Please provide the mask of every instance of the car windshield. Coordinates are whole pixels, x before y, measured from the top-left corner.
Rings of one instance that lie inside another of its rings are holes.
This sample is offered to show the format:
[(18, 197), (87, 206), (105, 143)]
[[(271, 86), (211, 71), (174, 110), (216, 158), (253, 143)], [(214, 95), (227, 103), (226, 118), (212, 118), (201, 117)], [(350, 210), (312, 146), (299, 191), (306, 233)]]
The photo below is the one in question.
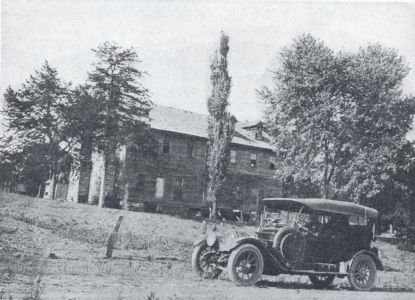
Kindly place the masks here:
[(298, 211), (292, 211), (288, 210), (271, 208), (265, 207), (264, 212), (262, 216), (262, 222), (264, 226), (277, 226), (275, 227), (286, 226), (292, 224), (299, 218), (302, 222), (308, 223), (310, 219), (310, 215), (301, 211), (301, 209)]

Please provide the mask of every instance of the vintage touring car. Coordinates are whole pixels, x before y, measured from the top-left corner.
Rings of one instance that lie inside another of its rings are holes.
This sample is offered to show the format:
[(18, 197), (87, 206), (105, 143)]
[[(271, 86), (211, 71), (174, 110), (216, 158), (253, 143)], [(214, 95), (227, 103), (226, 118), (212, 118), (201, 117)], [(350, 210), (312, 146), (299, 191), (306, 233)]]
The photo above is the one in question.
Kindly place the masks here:
[(256, 232), (256, 238), (236, 233), (230, 236), (224, 236), (215, 231), (195, 241), (192, 262), (193, 269), (199, 276), (216, 277), (226, 270), (230, 279), (237, 285), (247, 286), (255, 284), (262, 275), (274, 275), (283, 274), (308, 275), (314, 286), (318, 288), (324, 288), (331, 284), (336, 276), (342, 278), (347, 277), (352, 287), (357, 290), (369, 290), (374, 287), (377, 269), (382, 271), (383, 267), (376, 248), (371, 248), (371, 243), (373, 236), (373, 227), (378, 213), (375, 209), (353, 203), (333, 200), (318, 199), (267, 198), (262, 201), (264, 208), (259, 228)]

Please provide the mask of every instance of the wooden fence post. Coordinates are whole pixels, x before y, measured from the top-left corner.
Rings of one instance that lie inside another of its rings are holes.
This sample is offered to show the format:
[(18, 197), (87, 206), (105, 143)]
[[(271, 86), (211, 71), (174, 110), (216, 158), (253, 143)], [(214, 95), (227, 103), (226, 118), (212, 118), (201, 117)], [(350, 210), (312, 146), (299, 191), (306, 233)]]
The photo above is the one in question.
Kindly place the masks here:
[(113, 248), (116, 241), (118, 231), (120, 227), (121, 223), (123, 219), (123, 216), (119, 216), (119, 217), (113, 231), (110, 236), (108, 240), (107, 245), (106, 258), (111, 258), (112, 256)]

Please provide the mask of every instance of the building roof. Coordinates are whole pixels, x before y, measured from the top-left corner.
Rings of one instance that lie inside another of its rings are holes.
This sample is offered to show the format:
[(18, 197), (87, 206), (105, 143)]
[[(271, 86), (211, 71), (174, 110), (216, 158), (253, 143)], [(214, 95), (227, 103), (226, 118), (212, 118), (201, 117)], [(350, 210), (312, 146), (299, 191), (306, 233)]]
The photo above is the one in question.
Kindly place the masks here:
[[(203, 114), (197, 113), (175, 108), (156, 105), (150, 110), (150, 124), (153, 129), (189, 135), (208, 139), (208, 134), (207, 130), (208, 126), (208, 116)], [(251, 129), (258, 125), (263, 125), (256, 123), (236, 122), (235, 127), (235, 134), (231, 143), (259, 148), (273, 150), (269, 142), (269, 136), (264, 132), (262, 133), (263, 139), (259, 140), (255, 139), (255, 131)]]

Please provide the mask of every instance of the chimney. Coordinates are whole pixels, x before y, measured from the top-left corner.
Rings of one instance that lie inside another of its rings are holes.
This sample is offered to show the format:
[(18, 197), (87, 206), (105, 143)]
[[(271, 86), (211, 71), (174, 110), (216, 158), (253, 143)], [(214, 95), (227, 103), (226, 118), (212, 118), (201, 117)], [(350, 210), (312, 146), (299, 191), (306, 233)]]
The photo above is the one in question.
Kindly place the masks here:
[(235, 132), (235, 125), (237, 121), (236, 117), (233, 115), (231, 115), (229, 119), (231, 133), (234, 134)]

